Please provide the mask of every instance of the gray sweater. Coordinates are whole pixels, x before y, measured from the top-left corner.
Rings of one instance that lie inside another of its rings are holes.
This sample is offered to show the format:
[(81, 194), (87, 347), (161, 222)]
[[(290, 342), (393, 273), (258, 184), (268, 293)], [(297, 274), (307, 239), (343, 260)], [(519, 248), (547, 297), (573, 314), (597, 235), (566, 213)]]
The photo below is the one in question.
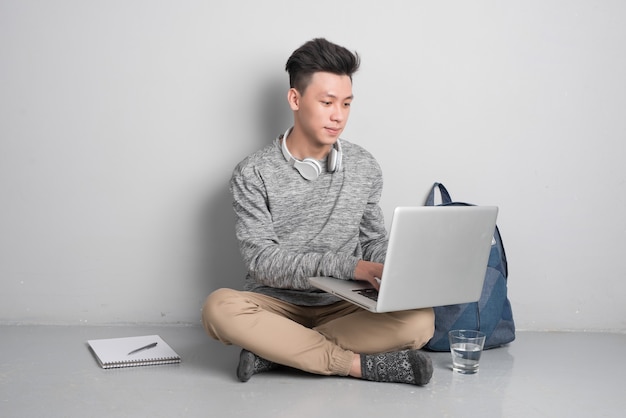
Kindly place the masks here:
[(314, 276), (331, 276), (345, 280), (352, 279), (358, 259), (384, 263), (387, 245), (387, 235), (379, 202), (383, 184), (380, 166), (369, 152), (355, 144), (341, 140), (343, 154), (341, 170), (334, 173), (326, 172), (326, 161), (320, 161), (324, 172), (314, 181), (306, 180), (284, 159), (278, 138), (269, 145), (246, 158), (235, 168), (230, 185), (236, 217), (236, 234), (247, 271), (245, 290), (257, 292), (299, 305), (310, 306), (328, 305), (337, 301), (336, 297), (311, 287), (306, 278)]

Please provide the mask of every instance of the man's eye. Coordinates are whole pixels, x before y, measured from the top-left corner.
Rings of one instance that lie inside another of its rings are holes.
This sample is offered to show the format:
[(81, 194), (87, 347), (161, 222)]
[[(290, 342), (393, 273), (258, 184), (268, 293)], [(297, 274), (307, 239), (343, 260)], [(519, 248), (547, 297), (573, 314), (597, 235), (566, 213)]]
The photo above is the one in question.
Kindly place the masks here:
[(326, 106), (328, 106), (332, 104), (331, 102), (327, 101), (322, 101), (322, 104)]
[(348, 103), (344, 103), (345, 108), (346, 107), (350, 107), (351, 106), (351, 102), (346, 102)]

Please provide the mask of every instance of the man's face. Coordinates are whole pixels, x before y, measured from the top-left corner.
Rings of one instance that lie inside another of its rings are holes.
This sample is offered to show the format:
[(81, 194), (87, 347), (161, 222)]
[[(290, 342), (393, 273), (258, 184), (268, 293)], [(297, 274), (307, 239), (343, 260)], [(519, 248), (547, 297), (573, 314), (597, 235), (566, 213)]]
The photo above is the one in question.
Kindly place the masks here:
[(350, 77), (346, 75), (340, 75), (324, 72), (313, 73), (309, 84), (306, 88), (303, 95), (295, 90), (295, 98), (291, 103), (297, 123), (311, 145), (316, 146), (332, 145), (336, 142), (346, 125), (350, 111), (350, 106), (353, 98), (352, 89), (352, 83)]

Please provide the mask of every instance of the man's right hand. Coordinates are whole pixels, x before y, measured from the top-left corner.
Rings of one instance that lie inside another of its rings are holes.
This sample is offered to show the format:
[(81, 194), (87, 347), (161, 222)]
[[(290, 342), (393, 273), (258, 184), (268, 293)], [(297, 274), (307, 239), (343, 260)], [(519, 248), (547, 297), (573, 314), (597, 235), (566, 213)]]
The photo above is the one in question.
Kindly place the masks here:
[(370, 283), (374, 288), (378, 290), (380, 286), (379, 281), (382, 276), (383, 268), (384, 265), (382, 263), (378, 263), (361, 260), (359, 260), (356, 266), (354, 273), (354, 280), (363, 281)]

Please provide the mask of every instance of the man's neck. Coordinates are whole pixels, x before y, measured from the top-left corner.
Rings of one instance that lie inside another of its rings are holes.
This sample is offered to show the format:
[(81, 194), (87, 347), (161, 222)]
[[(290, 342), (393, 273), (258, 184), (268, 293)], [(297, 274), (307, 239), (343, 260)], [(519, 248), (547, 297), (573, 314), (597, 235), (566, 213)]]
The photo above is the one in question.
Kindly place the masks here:
[(301, 160), (305, 158), (313, 158), (317, 160), (323, 160), (329, 154), (332, 145), (321, 144), (307, 137), (303, 131), (294, 127), (289, 133), (287, 139), (287, 147), (294, 158)]

